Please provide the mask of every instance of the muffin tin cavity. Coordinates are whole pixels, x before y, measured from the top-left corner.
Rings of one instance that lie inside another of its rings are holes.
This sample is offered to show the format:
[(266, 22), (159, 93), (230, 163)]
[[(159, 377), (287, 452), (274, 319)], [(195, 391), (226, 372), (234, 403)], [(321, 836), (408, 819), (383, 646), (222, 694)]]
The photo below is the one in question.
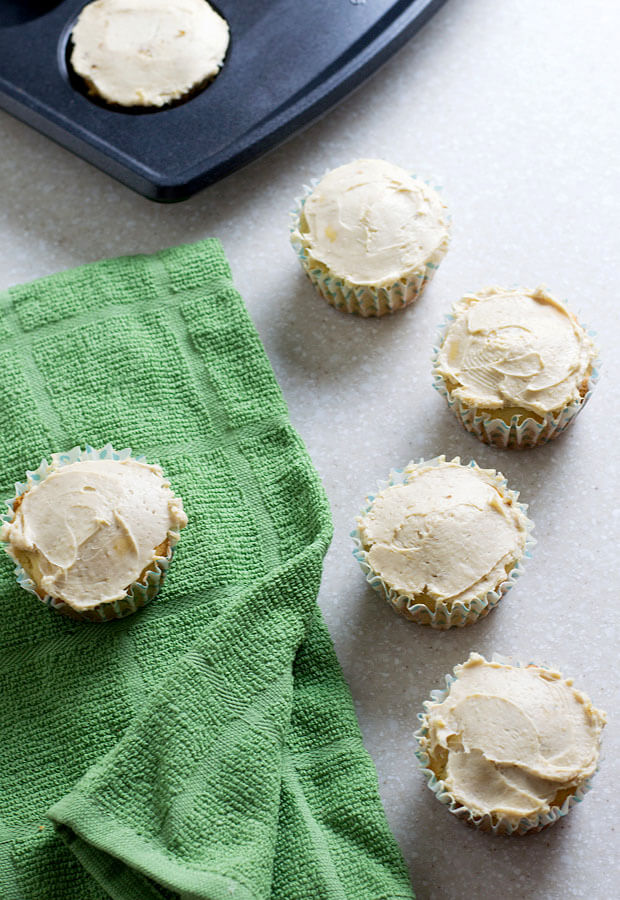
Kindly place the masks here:
[(3, 0), (0, 3), (0, 29), (22, 24), (38, 18), (47, 14), (56, 7), (60, 5), (60, 0)]

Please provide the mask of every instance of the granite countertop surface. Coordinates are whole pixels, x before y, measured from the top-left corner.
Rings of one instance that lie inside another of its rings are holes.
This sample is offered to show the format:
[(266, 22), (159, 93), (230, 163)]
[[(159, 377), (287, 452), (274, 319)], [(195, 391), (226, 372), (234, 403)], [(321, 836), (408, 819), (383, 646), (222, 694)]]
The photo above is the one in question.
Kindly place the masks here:
[[(332, 506), (336, 534), (327, 557), (320, 602), (353, 694), (367, 748), (375, 760), (386, 813), (406, 859), (419, 900), (502, 897), (506, 900), (584, 898), (607, 900), (620, 896), (620, 839), (613, 784), (619, 781), (620, 690), (617, 558), (620, 532), (620, 419), (613, 403), (620, 381), (616, 352), (619, 340), (620, 131), (618, 113), (620, 6), (605, 0), (449, 0), (432, 21), (368, 82), (312, 127), (262, 159), (181, 205), (161, 206), (141, 198), (5, 114), (0, 114), (0, 288), (85, 262), (215, 236), (223, 242), (239, 289), (257, 326), (298, 428), (322, 477)], [(496, 838), (471, 831), (440, 806), (427, 788), (414, 756), (416, 715), (429, 692), (473, 650), (555, 665), (609, 714), (600, 770), (584, 803), (550, 830), (523, 838)], [(538, 542), (524, 575), (494, 613), (472, 627), (443, 633), (407, 623), (369, 588), (351, 554), (349, 531), (364, 497), (394, 467), (441, 453), (500, 469), (529, 506)], [(437, 326), (455, 299), (488, 284), (545, 286), (569, 303), (582, 321), (597, 332), (604, 369), (591, 401), (574, 426), (557, 442), (523, 453), (490, 449), (462, 430), (431, 385), (429, 358)], [(382, 320), (363, 320), (334, 311), (312, 291), (288, 243), (289, 210), (303, 183), (330, 168), (361, 156), (386, 158), (441, 185), (453, 217), (452, 247), (419, 304)]]

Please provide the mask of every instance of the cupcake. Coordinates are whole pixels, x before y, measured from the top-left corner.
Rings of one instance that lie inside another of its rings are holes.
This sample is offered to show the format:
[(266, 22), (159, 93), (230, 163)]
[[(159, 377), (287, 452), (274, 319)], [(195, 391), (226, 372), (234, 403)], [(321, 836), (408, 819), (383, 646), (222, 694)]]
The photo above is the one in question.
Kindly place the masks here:
[(486, 443), (502, 447), (531, 447), (553, 439), (563, 432), (587, 402), (597, 377), (595, 361), (597, 352), (593, 341), (566, 306), (541, 288), (534, 290), (491, 287), (477, 294), (468, 294), (456, 303), (443, 329), (433, 356), (434, 386), (446, 399), (450, 407), (465, 428)]
[(417, 754), (428, 780), (429, 787), (454, 815), (483, 830), (506, 834), (539, 831), (565, 815), (585, 795), (598, 763), (601, 735), (606, 719), (605, 714), (594, 708), (588, 697), (574, 688), (572, 679), (564, 679), (559, 672), (535, 665), (521, 666), (498, 661), (489, 662), (481, 655), (473, 652), (466, 662), (455, 667), (453, 678), (448, 675), (446, 690), (434, 692), (419, 716), (421, 726), (416, 735), (419, 746)]
[(533, 543), (530, 534), (533, 524), (526, 516), (526, 506), (518, 502), (518, 494), (508, 488), (502, 475), (492, 470), (479, 468), (475, 462), (462, 466), (458, 457), (449, 462), (442, 456), (430, 461), (411, 462), (402, 472), (392, 472), (387, 487), (367, 499), (367, 506), (356, 520), (357, 528), (352, 534), (355, 546), (354, 553), (372, 587), (384, 596), (394, 609), (412, 621), (441, 629), (471, 624), (489, 613), (521, 573), (521, 564)]
[(90, 93), (108, 103), (123, 107), (148, 107), (159, 108), (184, 99), (201, 89), (215, 77), (221, 68), (229, 42), (229, 29), (225, 20), (204, 0), (96, 0), (83, 8), (72, 31), (70, 65), (74, 72), (83, 79)]
[(436, 191), (423, 181), (408, 174), (405, 170), (383, 160), (361, 159), (329, 171), (305, 197), (294, 214), (295, 221), (291, 239), (306, 273), (323, 298), (334, 307), (363, 316), (379, 316), (393, 312), (413, 302), (421, 293), (433, 276), (448, 248), (450, 225), (445, 206)]
[(121, 617), (134, 611), (156, 595), (166, 572), (181, 530), (188, 523), (181, 499), (175, 496), (160, 467), (131, 456), (129, 449), (117, 453), (109, 446), (100, 451), (76, 448), (67, 454), (53, 454), (51, 466), (44, 460), (36, 472), (28, 472), (26, 483), (18, 485), (15, 498), (11, 501), (0, 534), (7, 553), (15, 560), (18, 583), (48, 605), (72, 617), (98, 621)]

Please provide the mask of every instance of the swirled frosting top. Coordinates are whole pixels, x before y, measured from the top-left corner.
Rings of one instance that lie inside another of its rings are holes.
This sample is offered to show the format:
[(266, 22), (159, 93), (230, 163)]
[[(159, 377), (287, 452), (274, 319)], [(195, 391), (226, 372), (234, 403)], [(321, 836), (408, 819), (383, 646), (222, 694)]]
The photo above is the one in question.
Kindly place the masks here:
[(391, 486), (377, 493), (368, 511), (358, 519), (361, 540), (370, 566), (386, 584), (403, 596), (420, 597), (450, 605), (456, 601), (467, 602), (496, 588), (507, 578), (507, 572), (524, 554), (529, 522), (511, 493), (505, 489), (502, 478), (493, 471), (462, 465), (456, 460), (436, 464), (411, 464), (405, 471), (408, 482)]
[(361, 159), (332, 170), (323, 177), (305, 201), (297, 230), (292, 237), (301, 244), (311, 261), (325, 267), (335, 276), (357, 285), (388, 286), (421, 269), (429, 262), (439, 263), (449, 244), (449, 221), (445, 207), (437, 193), (423, 181), (412, 177), (403, 169), (386, 161), (374, 159)]
[(531, 291), (523, 289), (508, 290), (492, 286), (478, 294), (466, 295), (453, 308), (454, 320), (448, 325), (434, 370), (445, 379), (451, 395), (467, 405), (491, 409), (515, 407), (543, 415), (563, 408), (580, 397), (591, 371), (596, 352), (593, 342), (566, 307), (541, 288)]
[(593, 775), (597, 765), (601, 733), (606, 721), (603, 713), (593, 707), (590, 700), (557, 672), (535, 666), (519, 667), (489, 661), (473, 652), (467, 661), (455, 669), (456, 680), (452, 682), (445, 700), (425, 703), (428, 732), (426, 751), (438, 776), (457, 801), (478, 816), (489, 814), (516, 825), (520, 819), (547, 814), (557, 798), (561, 804), (565, 792), (571, 793)]
[(225, 57), (229, 41), (229, 29), (225, 20), (204, 0), (96, 0), (83, 8), (72, 33), (73, 50), (71, 56), (71, 65), (78, 74), (87, 80), (106, 101), (125, 106), (162, 106), (185, 95), (195, 87), (217, 74)]
[(156, 549), (178, 536), (178, 531), (188, 523), (181, 499), (175, 496), (159, 467), (129, 458), (123, 461), (107, 460), (78, 461), (58, 468), (23, 494), (12, 521), (3, 526), (0, 539), (8, 543), (7, 550), (23, 567), (40, 589), (76, 609), (83, 610), (124, 597), (128, 588), (154, 559)]

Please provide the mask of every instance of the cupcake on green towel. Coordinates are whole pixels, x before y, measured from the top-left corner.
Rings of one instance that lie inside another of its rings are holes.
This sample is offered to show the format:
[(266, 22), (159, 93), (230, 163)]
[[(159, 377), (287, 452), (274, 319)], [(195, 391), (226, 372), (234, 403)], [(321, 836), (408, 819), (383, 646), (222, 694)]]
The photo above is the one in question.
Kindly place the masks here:
[(15, 560), (19, 584), (51, 607), (74, 618), (98, 621), (122, 617), (134, 611), (156, 596), (169, 565), (180, 531), (188, 523), (181, 499), (175, 495), (159, 466), (149, 464), (142, 458), (133, 458), (129, 449), (117, 452), (109, 445), (100, 451), (76, 448), (65, 454), (53, 454), (51, 465), (45, 459), (36, 471), (27, 473), (26, 483), (16, 485), (16, 495), (9, 505), (0, 534), (7, 553)]

